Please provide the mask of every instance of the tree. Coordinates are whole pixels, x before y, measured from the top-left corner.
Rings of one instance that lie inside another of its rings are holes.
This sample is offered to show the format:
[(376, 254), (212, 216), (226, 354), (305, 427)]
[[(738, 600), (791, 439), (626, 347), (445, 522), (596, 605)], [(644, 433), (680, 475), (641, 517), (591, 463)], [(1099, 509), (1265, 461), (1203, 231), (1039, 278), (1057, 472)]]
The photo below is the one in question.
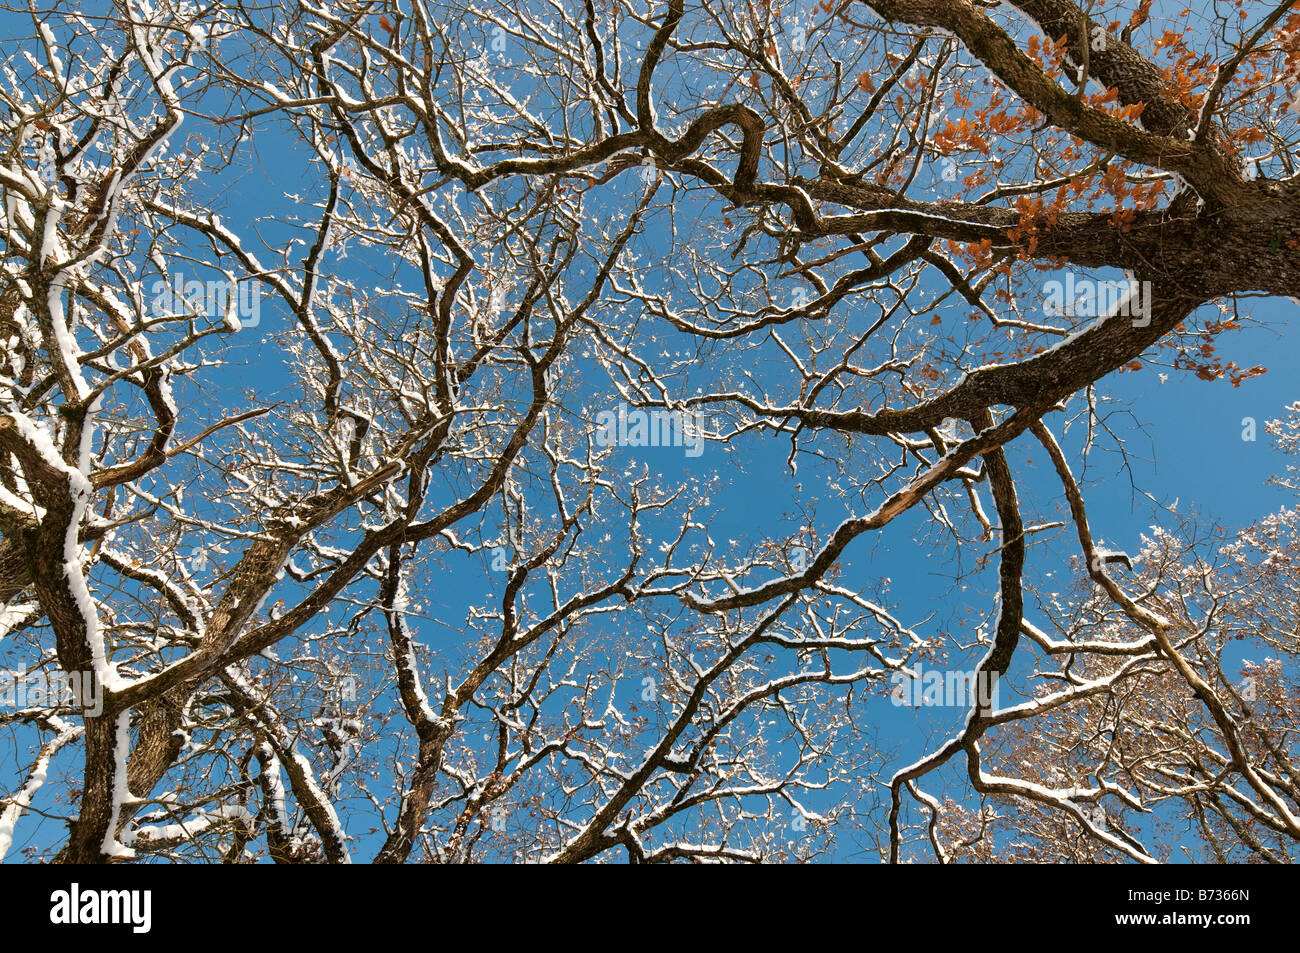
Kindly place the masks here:
[[(80, 751), (66, 843), (32, 850), (81, 863), (139, 856), (345, 862), (361, 844), (376, 861), (801, 860), (850, 846), (901, 861), (922, 837), (939, 859), (1007, 857), (1005, 814), (929, 794), (921, 785), (964, 761), (970, 795), (1012, 810), (1032, 856), (1158, 860), (1135, 814), (1193, 819), (1197, 847), (1226, 858), (1288, 858), (1300, 831), (1288, 710), (1296, 636), (1281, 622), (1293, 522), (1285, 513), (1218, 549), (1222, 567), (1187, 561), (1206, 541), (1156, 536), (1133, 558), (1101, 547), (1090, 526), (1066, 425), (1106, 431), (1104, 378), (1157, 361), (1236, 386), (1266, 370), (1222, 361), (1218, 340), (1247, 321), (1242, 301), (1300, 289), (1294, 88), (1300, 81), (1300, 17), (1293, 4), (1220, 3), (1214, 17), (1156, 20), (1149, 3), (931, 1), (714, 5), (342, 3), (263, 9), (167, 2), (86, 13), (71, 5), (10, 11), (4, 82), (2, 337), (10, 343), (0, 389), (0, 585), (5, 643), (27, 673), (62, 674), (85, 692), (0, 714), (35, 757), (0, 822), (0, 849), (65, 747)], [(975, 647), (980, 685), (1050, 664), (1055, 688), (1006, 705), (978, 697), (955, 733), (900, 771), (877, 720), (901, 672)], [(950, 627), (843, 578), (862, 547), (893, 529), (893, 545), (941, 548), (985, 602), (979, 625)], [(757, 534), (723, 546), (734, 460), (792, 501), (786, 515), (760, 514)], [(1247, 703), (1221, 661), (1226, 630), (1284, 649), (1262, 696)], [(1026, 540), (1054, 531), (1076, 551), (1081, 581), (1066, 601), (1040, 595)], [(1013, 443), (1045, 452), (1057, 480), (1051, 494), (1014, 472)], [(243, 394), (233, 368), (261, 332), (285, 354), (257, 353)], [(1036, 517), (1062, 500), (1072, 529)], [(672, 445), (692, 464), (632, 452)]]

